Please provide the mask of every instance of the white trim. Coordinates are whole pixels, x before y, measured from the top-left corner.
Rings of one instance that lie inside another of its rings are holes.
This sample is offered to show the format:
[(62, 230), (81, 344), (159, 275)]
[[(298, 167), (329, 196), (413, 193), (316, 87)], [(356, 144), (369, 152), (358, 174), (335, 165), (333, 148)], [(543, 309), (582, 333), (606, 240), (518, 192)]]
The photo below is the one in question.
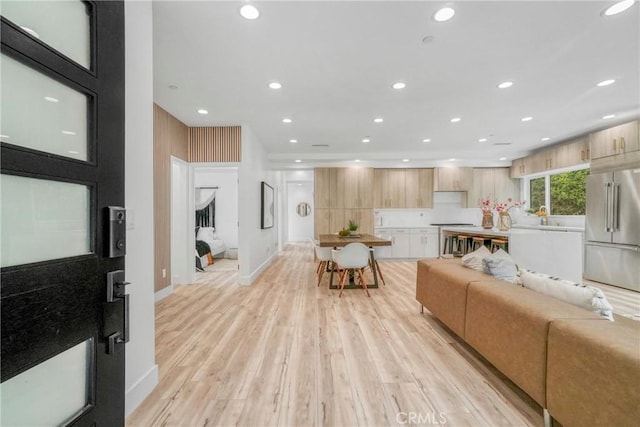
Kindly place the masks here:
[(125, 392), (125, 417), (131, 414), (150, 394), (158, 384), (159, 380), (158, 373), (158, 365), (155, 364)]
[(248, 276), (240, 276), (238, 279), (238, 284), (240, 285), (247, 286), (251, 285), (256, 278), (265, 270), (268, 265), (272, 262), (273, 258), (278, 256), (282, 253), (279, 251), (275, 252), (268, 258), (255, 270)]
[(156, 292), (155, 293), (154, 298), (155, 296), (155, 301), (156, 303), (160, 301), (168, 296), (173, 293), (173, 285), (170, 285)]

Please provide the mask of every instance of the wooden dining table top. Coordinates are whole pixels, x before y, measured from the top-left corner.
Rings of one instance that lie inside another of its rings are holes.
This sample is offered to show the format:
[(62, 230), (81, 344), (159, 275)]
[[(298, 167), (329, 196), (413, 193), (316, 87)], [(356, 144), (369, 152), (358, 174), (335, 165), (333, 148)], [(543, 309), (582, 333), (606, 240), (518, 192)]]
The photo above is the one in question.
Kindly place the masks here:
[(362, 243), (368, 246), (391, 246), (391, 240), (384, 239), (368, 234), (360, 234), (353, 236), (345, 236), (343, 237), (336, 234), (319, 234), (319, 246), (324, 247), (343, 247), (350, 243)]

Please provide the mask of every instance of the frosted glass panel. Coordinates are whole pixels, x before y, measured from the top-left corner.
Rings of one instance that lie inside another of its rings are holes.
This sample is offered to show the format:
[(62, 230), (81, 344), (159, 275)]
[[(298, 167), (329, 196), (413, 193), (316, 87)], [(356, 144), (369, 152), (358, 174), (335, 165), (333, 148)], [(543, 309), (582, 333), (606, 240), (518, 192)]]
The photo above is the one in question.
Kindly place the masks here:
[(84, 4), (79, 0), (66, 1), (62, 0), (36, 1), (27, 1), (23, 0), (13, 1), (2, 0), (1, 5), (1, 15), (21, 27), (24, 31), (60, 52), (86, 68), (90, 68), (90, 17)]
[(87, 160), (87, 121), (88, 97), (34, 70), (3, 54), (0, 62), (1, 88), (1, 109), (2, 121), (0, 131), (0, 141), (81, 160)]
[(1, 201), (0, 220), (1, 229), (0, 266), (3, 267), (85, 254), (90, 253), (90, 189), (83, 185), (21, 177), (2, 174), (0, 178)]
[(92, 338), (0, 384), (1, 413), (0, 426), (59, 426), (76, 417), (89, 402), (90, 381), (92, 368)]

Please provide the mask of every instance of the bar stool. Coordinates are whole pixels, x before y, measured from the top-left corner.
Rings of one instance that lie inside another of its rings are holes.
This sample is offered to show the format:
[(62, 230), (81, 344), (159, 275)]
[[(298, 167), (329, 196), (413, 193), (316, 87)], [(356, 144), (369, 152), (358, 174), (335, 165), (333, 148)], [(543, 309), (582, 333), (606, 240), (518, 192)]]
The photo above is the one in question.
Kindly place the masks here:
[(492, 253), (496, 251), (501, 248), (502, 249), (507, 252), (508, 252), (508, 240), (496, 238), (492, 238), (494, 239), (491, 239), (491, 248), (490, 248)]
[(457, 247), (458, 237), (458, 235), (453, 235), (451, 234), (446, 236), (443, 249), (443, 254), (452, 254), (455, 247), (456, 248)]
[(484, 237), (474, 236), (472, 238), (472, 250), (474, 251), (485, 245), (485, 239)]
[(458, 235), (457, 238), (456, 250), (460, 253), (464, 254), (468, 253), (469, 249), (470, 242), (471, 236), (465, 235)]

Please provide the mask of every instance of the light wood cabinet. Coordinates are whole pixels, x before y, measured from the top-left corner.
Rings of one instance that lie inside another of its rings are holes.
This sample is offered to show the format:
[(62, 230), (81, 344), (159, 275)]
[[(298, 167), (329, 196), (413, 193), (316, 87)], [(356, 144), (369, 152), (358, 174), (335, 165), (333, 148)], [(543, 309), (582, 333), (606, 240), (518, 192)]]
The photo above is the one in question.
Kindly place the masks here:
[(500, 202), (506, 202), (510, 198), (515, 201), (520, 199), (520, 189), (519, 182), (511, 178), (509, 168), (473, 168), (473, 184), (467, 195), (467, 203), (468, 207), (475, 207), (480, 206), (481, 201), (485, 199)]
[(373, 189), (374, 173), (372, 168), (345, 168), (344, 170), (344, 208), (373, 208)]
[(589, 140), (591, 155), (591, 159), (595, 159), (627, 153), (640, 150), (640, 145), (638, 131), (638, 121), (634, 121), (590, 134)]
[(374, 183), (375, 187), (374, 196), (374, 207), (379, 208), (405, 208), (405, 169), (374, 169)]
[(552, 156), (554, 160), (554, 168), (562, 168), (587, 163), (589, 162), (590, 158), (589, 141), (587, 136), (576, 139), (564, 144), (556, 146), (551, 148), (553, 154)]
[(314, 204), (316, 209), (320, 209), (329, 208), (329, 197), (330, 193), (329, 174), (330, 168), (314, 168)]
[(434, 169), (434, 191), (468, 191), (471, 185), (472, 179), (472, 168), (464, 167), (440, 167)]
[(405, 204), (406, 208), (433, 208), (433, 169), (419, 168), (413, 169), (405, 169), (405, 186), (404, 190)]
[(520, 178), (524, 176), (526, 174), (525, 169), (525, 158), (520, 158), (512, 161), (512, 164), (510, 168), (510, 174), (511, 178)]
[(335, 209), (322, 208), (320, 209), (316, 208), (314, 212), (314, 235), (316, 240), (320, 234), (330, 234), (338, 232), (347, 226), (345, 210), (341, 208)]
[(363, 209), (344, 209), (344, 223), (343, 228), (351, 220), (358, 224), (358, 228), (357, 232), (365, 234), (373, 234), (374, 229), (373, 225), (374, 219), (373, 209), (369, 208), (365, 208)]
[(340, 168), (316, 168), (314, 171), (314, 201), (316, 208), (344, 208), (344, 169)]

